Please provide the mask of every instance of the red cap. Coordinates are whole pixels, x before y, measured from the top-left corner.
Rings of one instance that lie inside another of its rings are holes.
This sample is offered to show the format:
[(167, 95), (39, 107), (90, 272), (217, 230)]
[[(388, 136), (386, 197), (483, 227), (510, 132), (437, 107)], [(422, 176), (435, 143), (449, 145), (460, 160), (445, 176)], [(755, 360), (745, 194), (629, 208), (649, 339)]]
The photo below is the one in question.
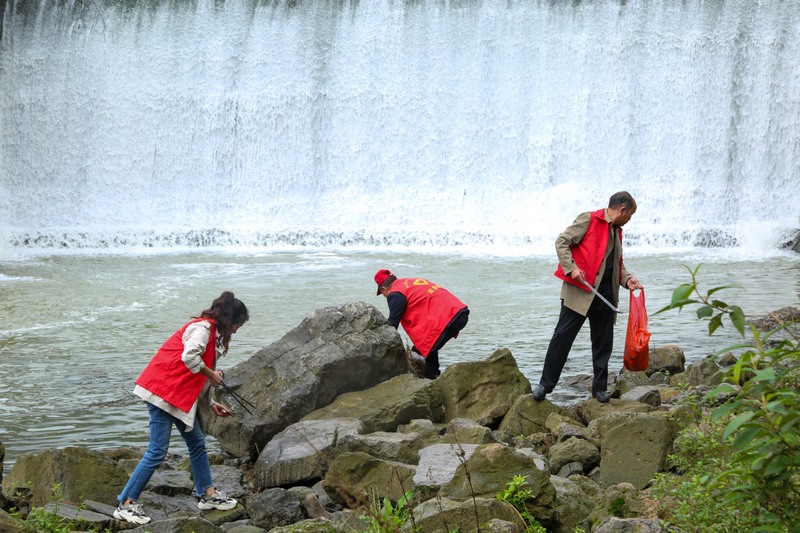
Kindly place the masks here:
[(381, 294), (380, 290), (380, 286), (388, 277), (392, 275), (391, 271), (385, 269), (381, 269), (375, 274), (374, 279), (378, 286), (376, 296)]

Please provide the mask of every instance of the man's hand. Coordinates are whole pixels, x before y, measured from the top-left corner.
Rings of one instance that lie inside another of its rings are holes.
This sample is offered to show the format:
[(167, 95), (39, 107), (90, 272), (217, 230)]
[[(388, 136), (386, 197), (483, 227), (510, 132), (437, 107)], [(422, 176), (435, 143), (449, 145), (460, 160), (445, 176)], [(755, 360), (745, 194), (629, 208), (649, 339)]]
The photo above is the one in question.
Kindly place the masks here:
[(641, 289), (645, 288), (641, 285), (636, 277), (630, 277), (627, 282), (627, 286), (629, 290), (633, 290)]
[(582, 284), (586, 281), (585, 274), (579, 267), (574, 268), (569, 274), (572, 279), (580, 284)]

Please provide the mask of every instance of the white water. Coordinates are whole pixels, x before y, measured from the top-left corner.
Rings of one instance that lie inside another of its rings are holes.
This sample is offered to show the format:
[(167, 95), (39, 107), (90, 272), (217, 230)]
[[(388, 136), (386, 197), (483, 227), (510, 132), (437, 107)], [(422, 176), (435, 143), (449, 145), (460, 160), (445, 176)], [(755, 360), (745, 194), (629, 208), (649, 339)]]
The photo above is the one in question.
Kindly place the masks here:
[(0, 109), (2, 113), (0, 243), (6, 252), (45, 248), (129, 250), (138, 247), (293, 247), (461, 249), (492, 253), (551, 253), (552, 239), (579, 211), (601, 206), (615, 190), (631, 190), (641, 207), (627, 235), (628, 245), (659, 252), (687, 251), (697, 246), (731, 247), (750, 257), (768, 253), (790, 239), (800, 223), (800, 2), (790, 1), (640, 1), (298, 2), (199, 1), (191, 3), (78, 3), (72, 6), (10, 1), (0, 51)]

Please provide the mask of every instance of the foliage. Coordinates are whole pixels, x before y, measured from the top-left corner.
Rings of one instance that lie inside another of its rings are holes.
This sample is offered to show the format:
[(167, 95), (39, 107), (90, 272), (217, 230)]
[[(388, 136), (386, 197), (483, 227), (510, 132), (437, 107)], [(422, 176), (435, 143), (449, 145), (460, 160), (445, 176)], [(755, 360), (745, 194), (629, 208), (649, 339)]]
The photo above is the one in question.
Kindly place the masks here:
[[(800, 522), (800, 378), (800, 340), (790, 325), (782, 324), (770, 331), (762, 332), (747, 323), (742, 309), (713, 298), (717, 292), (728, 287), (716, 287), (702, 295), (697, 282), (698, 268), (690, 270), (692, 281), (675, 289), (671, 303), (659, 312), (698, 304), (697, 317), (709, 321), (708, 330), (711, 335), (728, 319), (744, 339), (741, 344), (720, 350), (740, 352), (737, 363), (726, 370), (724, 382), (706, 395), (704, 400), (710, 415), (702, 424), (684, 432), (681, 437), (686, 443), (672, 461), (685, 471), (685, 476), (671, 492), (679, 501), (682, 497), (692, 507), (693, 513), (686, 512), (687, 530), (691, 531), (703, 524), (718, 530), (787, 531)], [(725, 509), (730, 515), (730, 529), (721, 526)], [(672, 518), (680, 518), (682, 508), (680, 503)]]
[(513, 506), (521, 516), (526, 526), (525, 533), (546, 533), (546, 529), (538, 523), (536, 519), (528, 510), (526, 504), (526, 500), (532, 496), (532, 489), (524, 488), (527, 483), (527, 476), (515, 475), (503, 491), (498, 492), (496, 496), (498, 500), (507, 502)]
[(60, 484), (55, 484), (51, 490), (52, 494), (51, 501), (56, 507), (54, 511), (49, 511), (42, 507), (32, 509), (23, 523), (23, 530), (38, 533), (70, 533), (72, 529), (71, 525), (57, 514), (57, 506), (63, 495)]
[(367, 531), (369, 533), (390, 533), (399, 531), (410, 518), (411, 510), (409, 503), (412, 499), (412, 491), (407, 491), (394, 506), (388, 498), (384, 497), (380, 504), (375, 500), (372, 502), (369, 515), (366, 519), (369, 524)]

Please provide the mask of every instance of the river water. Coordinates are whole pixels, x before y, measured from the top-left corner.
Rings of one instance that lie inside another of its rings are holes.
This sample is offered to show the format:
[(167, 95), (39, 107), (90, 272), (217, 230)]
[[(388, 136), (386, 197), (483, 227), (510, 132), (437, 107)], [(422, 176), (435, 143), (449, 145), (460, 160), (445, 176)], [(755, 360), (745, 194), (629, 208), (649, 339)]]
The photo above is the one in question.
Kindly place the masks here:
[[(552, 276), (554, 258), (543, 256), (493, 256), (460, 254), (388, 253), (301, 250), (236, 253), (222, 251), (145, 254), (47, 255), (0, 261), (0, 362), (0, 440), (6, 446), (6, 470), (19, 455), (52, 447), (79, 445), (95, 448), (147, 444), (147, 411), (128, 394), (136, 377), (162, 342), (188, 318), (205, 308), (222, 290), (231, 290), (249, 306), (252, 320), (235, 335), (225, 367), (233, 366), (279, 338), (316, 308), (366, 300), (386, 314), (385, 298), (375, 296), (373, 273), (384, 266), (401, 275), (428, 277), (453, 291), (471, 307), (470, 321), (463, 333), (440, 353), (444, 367), (459, 361), (480, 361), (502, 346), (510, 349), (524, 375), (534, 384), (538, 381), (544, 354), (557, 317), (560, 282)], [(741, 287), (718, 293), (719, 298), (740, 304), (748, 314), (762, 314), (800, 301), (800, 262), (795, 254), (777, 253), (761, 260), (737, 258), (735, 253), (716, 251), (683, 255), (629, 254), (625, 264), (645, 284), (653, 346), (677, 344), (684, 348), (689, 363), (736, 341), (730, 326), (710, 337), (691, 309), (654, 315), (655, 311), (668, 304), (673, 288), (690, 280), (687, 268), (704, 262), (699, 275), (704, 288), (740, 283)], [(577, 339), (563, 377), (590, 372), (588, 326)], [(620, 370), (626, 314), (619, 320), (611, 372)], [(586, 392), (565, 387), (563, 381), (551, 398), (562, 403), (588, 396)], [(625, 312), (628, 302), (623, 292), (620, 309)]]

